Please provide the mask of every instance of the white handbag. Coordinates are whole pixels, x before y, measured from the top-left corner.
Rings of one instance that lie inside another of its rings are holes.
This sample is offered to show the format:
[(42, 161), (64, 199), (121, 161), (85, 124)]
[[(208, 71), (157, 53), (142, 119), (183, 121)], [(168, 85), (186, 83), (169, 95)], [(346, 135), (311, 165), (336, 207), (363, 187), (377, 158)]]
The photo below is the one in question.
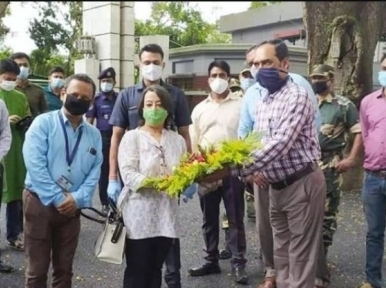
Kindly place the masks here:
[(124, 226), (123, 219), (120, 213), (116, 214), (113, 210), (108, 216), (105, 223), (104, 229), (96, 241), (95, 245), (94, 256), (101, 261), (114, 264), (122, 264), (124, 256), (126, 240), (126, 230)]

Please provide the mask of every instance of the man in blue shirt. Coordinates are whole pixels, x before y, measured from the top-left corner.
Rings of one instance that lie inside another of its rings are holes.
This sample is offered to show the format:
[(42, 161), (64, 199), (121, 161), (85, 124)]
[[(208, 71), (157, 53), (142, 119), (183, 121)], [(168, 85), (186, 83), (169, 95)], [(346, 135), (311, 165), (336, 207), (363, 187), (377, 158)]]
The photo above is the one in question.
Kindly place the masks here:
[[(260, 247), (265, 269), (265, 279), (259, 288), (274, 287), (268, 285), (273, 285), (276, 274), (274, 269), (273, 256), (273, 238), (272, 229), (269, 216), (269, 190), (268, 192), (269, 183), (261, 173), (255, 175), (254, 179), (256, 184), (254, 188), (255, 202), (255, 207), (258, 221), (256, 221)], [(255, 123), (256, 111), (259, 101), (269, 92), (257, 82), (253, 86), (249, 87), (243, 97), (238, 130), (238, 136), (243, 138), (252, 131)], [(304, 87), (307, 91), (310, 98), (314, 104), (316, 113), (315, 126), (318, 132), (321, 125), (321, 116), (318, 108), (317, 99), (311, 85), (305, 78), (298, 74), (292, 73), (288, 73), (289, 77), (288, 81), (292, 81), (300, 86)], [(253, 77), (255, 78), (262, 63), (254, 63), (255, 52), (257, 45), (251, 47), (246, 53), (246, 61)], [(276, 45), (279, 49), (282, 44), (282, 40), (277, 40)]]
[(46, 287), (47, 275), (51, 260), (52, 253), (53, 279), (53, 287), (71, 287), (73, 261), (77, 246), (80, 230), (80, 214), (79, 209), (92, 206), (92, 198), (99, 179), (102, 160), (102, 142), (100, 133), (94, 126), (83, 120), (83, 115), (87, 112), (95, 94), (95, 84), (86, 74), (75, 74), (66, 79), (62, 93), (64, 104), (61, 110), (50, 112), (37, 116), (27, 132), (23, 148), (23, 154), (27, 172), (23, 197), (23, 203), (25, 219), (24, 229), (27, 264), (25, 275), (25, 286), (33, 288)]
[(63, 104), (60, 98), (60, 94), (61, 90), (64, 85), (64, 81), (65, 75), (64, 70), (63, 68), (59, 66), (54, 66), (49, 72), (49, 85), (44, 89), (44, 93), (47, 104), (47, 111), (52, 111), (61, 109), (61, 108)]
[(115, 79), (116, 75), (114, 68), (110, 67), (100, 72), (99, 76), (101, 92), (96, 95), (90, 108), (86, 114), (87, 120), (92, 125), (96, 119), (96, 127), (101, 132), (102, 138), (102, 142), (103, 162), (101, 168), (101, 174), (99, 182), (99, 195), (102, 206), (105, 213), (108, 213), (109, 209), (107, 192), (109, 169), (109, 154), (112, 132), (112, 125), (109, 124), (109, 120), (111, 116), (118, 94), (113, 89), (116, 83)]

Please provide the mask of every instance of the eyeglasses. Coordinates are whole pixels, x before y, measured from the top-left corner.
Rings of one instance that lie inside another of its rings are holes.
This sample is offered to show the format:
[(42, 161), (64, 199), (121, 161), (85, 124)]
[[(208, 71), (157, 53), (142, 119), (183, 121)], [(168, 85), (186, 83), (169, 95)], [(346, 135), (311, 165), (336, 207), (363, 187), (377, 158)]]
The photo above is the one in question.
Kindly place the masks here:
[(166, 161), (164, 148), (161, 146), (156, 146), (156, 147), (159, 151), (160, 162), (161, 172), (161, 176), (166, 176), (164, 175), (168, 174)]

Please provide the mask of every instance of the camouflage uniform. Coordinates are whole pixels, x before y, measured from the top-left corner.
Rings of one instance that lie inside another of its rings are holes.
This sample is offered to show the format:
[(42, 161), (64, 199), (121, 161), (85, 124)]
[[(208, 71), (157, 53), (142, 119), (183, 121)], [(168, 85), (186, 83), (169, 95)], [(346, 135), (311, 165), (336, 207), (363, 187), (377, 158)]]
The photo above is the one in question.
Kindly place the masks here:
[(323, 228), (323, 235), (324, 245), (326, 252), (332, 244), (334, 234), (337, 228), (337, 217), (339, 210), (341, 197), (342, 175), (337, 173), (335, 168), (338, 162), (343, 159), (343, 150), (347, 143), (348, 133), (356, 134), (361, 132), (359, 121), (359, 114), (357, 109), (351, 101), (342, 96), (330, 94), (321, 101), (319, 101), (319, 107), (322, 118), (322, 125), (318, 134), (319, 141), (322, 152), (322, 157), (319, 164), (324, 173), (327, 188), (325, 214)]

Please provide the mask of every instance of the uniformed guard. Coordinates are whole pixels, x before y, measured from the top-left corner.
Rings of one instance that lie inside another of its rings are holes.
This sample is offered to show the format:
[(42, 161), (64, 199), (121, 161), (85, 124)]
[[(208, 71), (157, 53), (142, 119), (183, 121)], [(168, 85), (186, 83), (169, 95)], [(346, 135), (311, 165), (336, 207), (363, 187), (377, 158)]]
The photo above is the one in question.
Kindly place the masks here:
[[(322, 119), (322, 125), (318, 133), (318, 137), (322, 153), (322, 157), (319, 163), (325, 175), (327, 188), (325, 212), (323, 227), (323, 239), (325, 251), (325, 255), (319, 255), (318, 265), (317, 280), (316, 287), (327, 287), (330, 281), (329, 274), (325, 258), (329, 248), (332, 244), (334, 234), (337, 228), (337, 219), (341, 198), (342, 173), (347, 171), (354, 166), (355, 160), (358, 156), (362, 146), (361, 130), (359, 122), (359, 114), (355, 105), (348, 98), (333, 93), (334, 79), (334, 68), (328, 65), (322, 64), (314, 67), (310, 76), (313, 89), (318, 99), (319, 107)], [(343, 158), (343, 151), (347, 144), (349, 134), (354, 135), (354, 141), (350, 152), (348, 158)]]
[(239, 75), (240, 87), (243, 89), (244, 93), (246, 92), (249, 87), (253, 86), (256, 82), (256, 81), (252, 75), (252, 74), (249, 68), (246, 68), (242, 70)]
[(100, 88), (101, 92), (98, 93), (94, 99), (93, 103), (86, 115), (88, 121), (93, 124), (96, 119), (96, 126), (101, 132), (103, 142), (102, 150), (103, 148), (103, 162), (101, 168), (101, 174), (99, 182), (99, 194), (104, 213), (107, 213), (109, 209), (107, 193), (109, 166), (109, 154), (112, 131), (112, 127), (109, 123), (109, 120), (118, 95), (113, 89), (116, 83), (115, 79), (116, 75), (115, 69), (111, 67), (102, 71), (98, 77), (100, 81)]
[(241, 97), (243, 96), (244, 92), (240, 85), (239, 81), (237, 79), (233, 78), (231, 78), (229, 84), (229, 88), (231, 91), (233, 93)]

